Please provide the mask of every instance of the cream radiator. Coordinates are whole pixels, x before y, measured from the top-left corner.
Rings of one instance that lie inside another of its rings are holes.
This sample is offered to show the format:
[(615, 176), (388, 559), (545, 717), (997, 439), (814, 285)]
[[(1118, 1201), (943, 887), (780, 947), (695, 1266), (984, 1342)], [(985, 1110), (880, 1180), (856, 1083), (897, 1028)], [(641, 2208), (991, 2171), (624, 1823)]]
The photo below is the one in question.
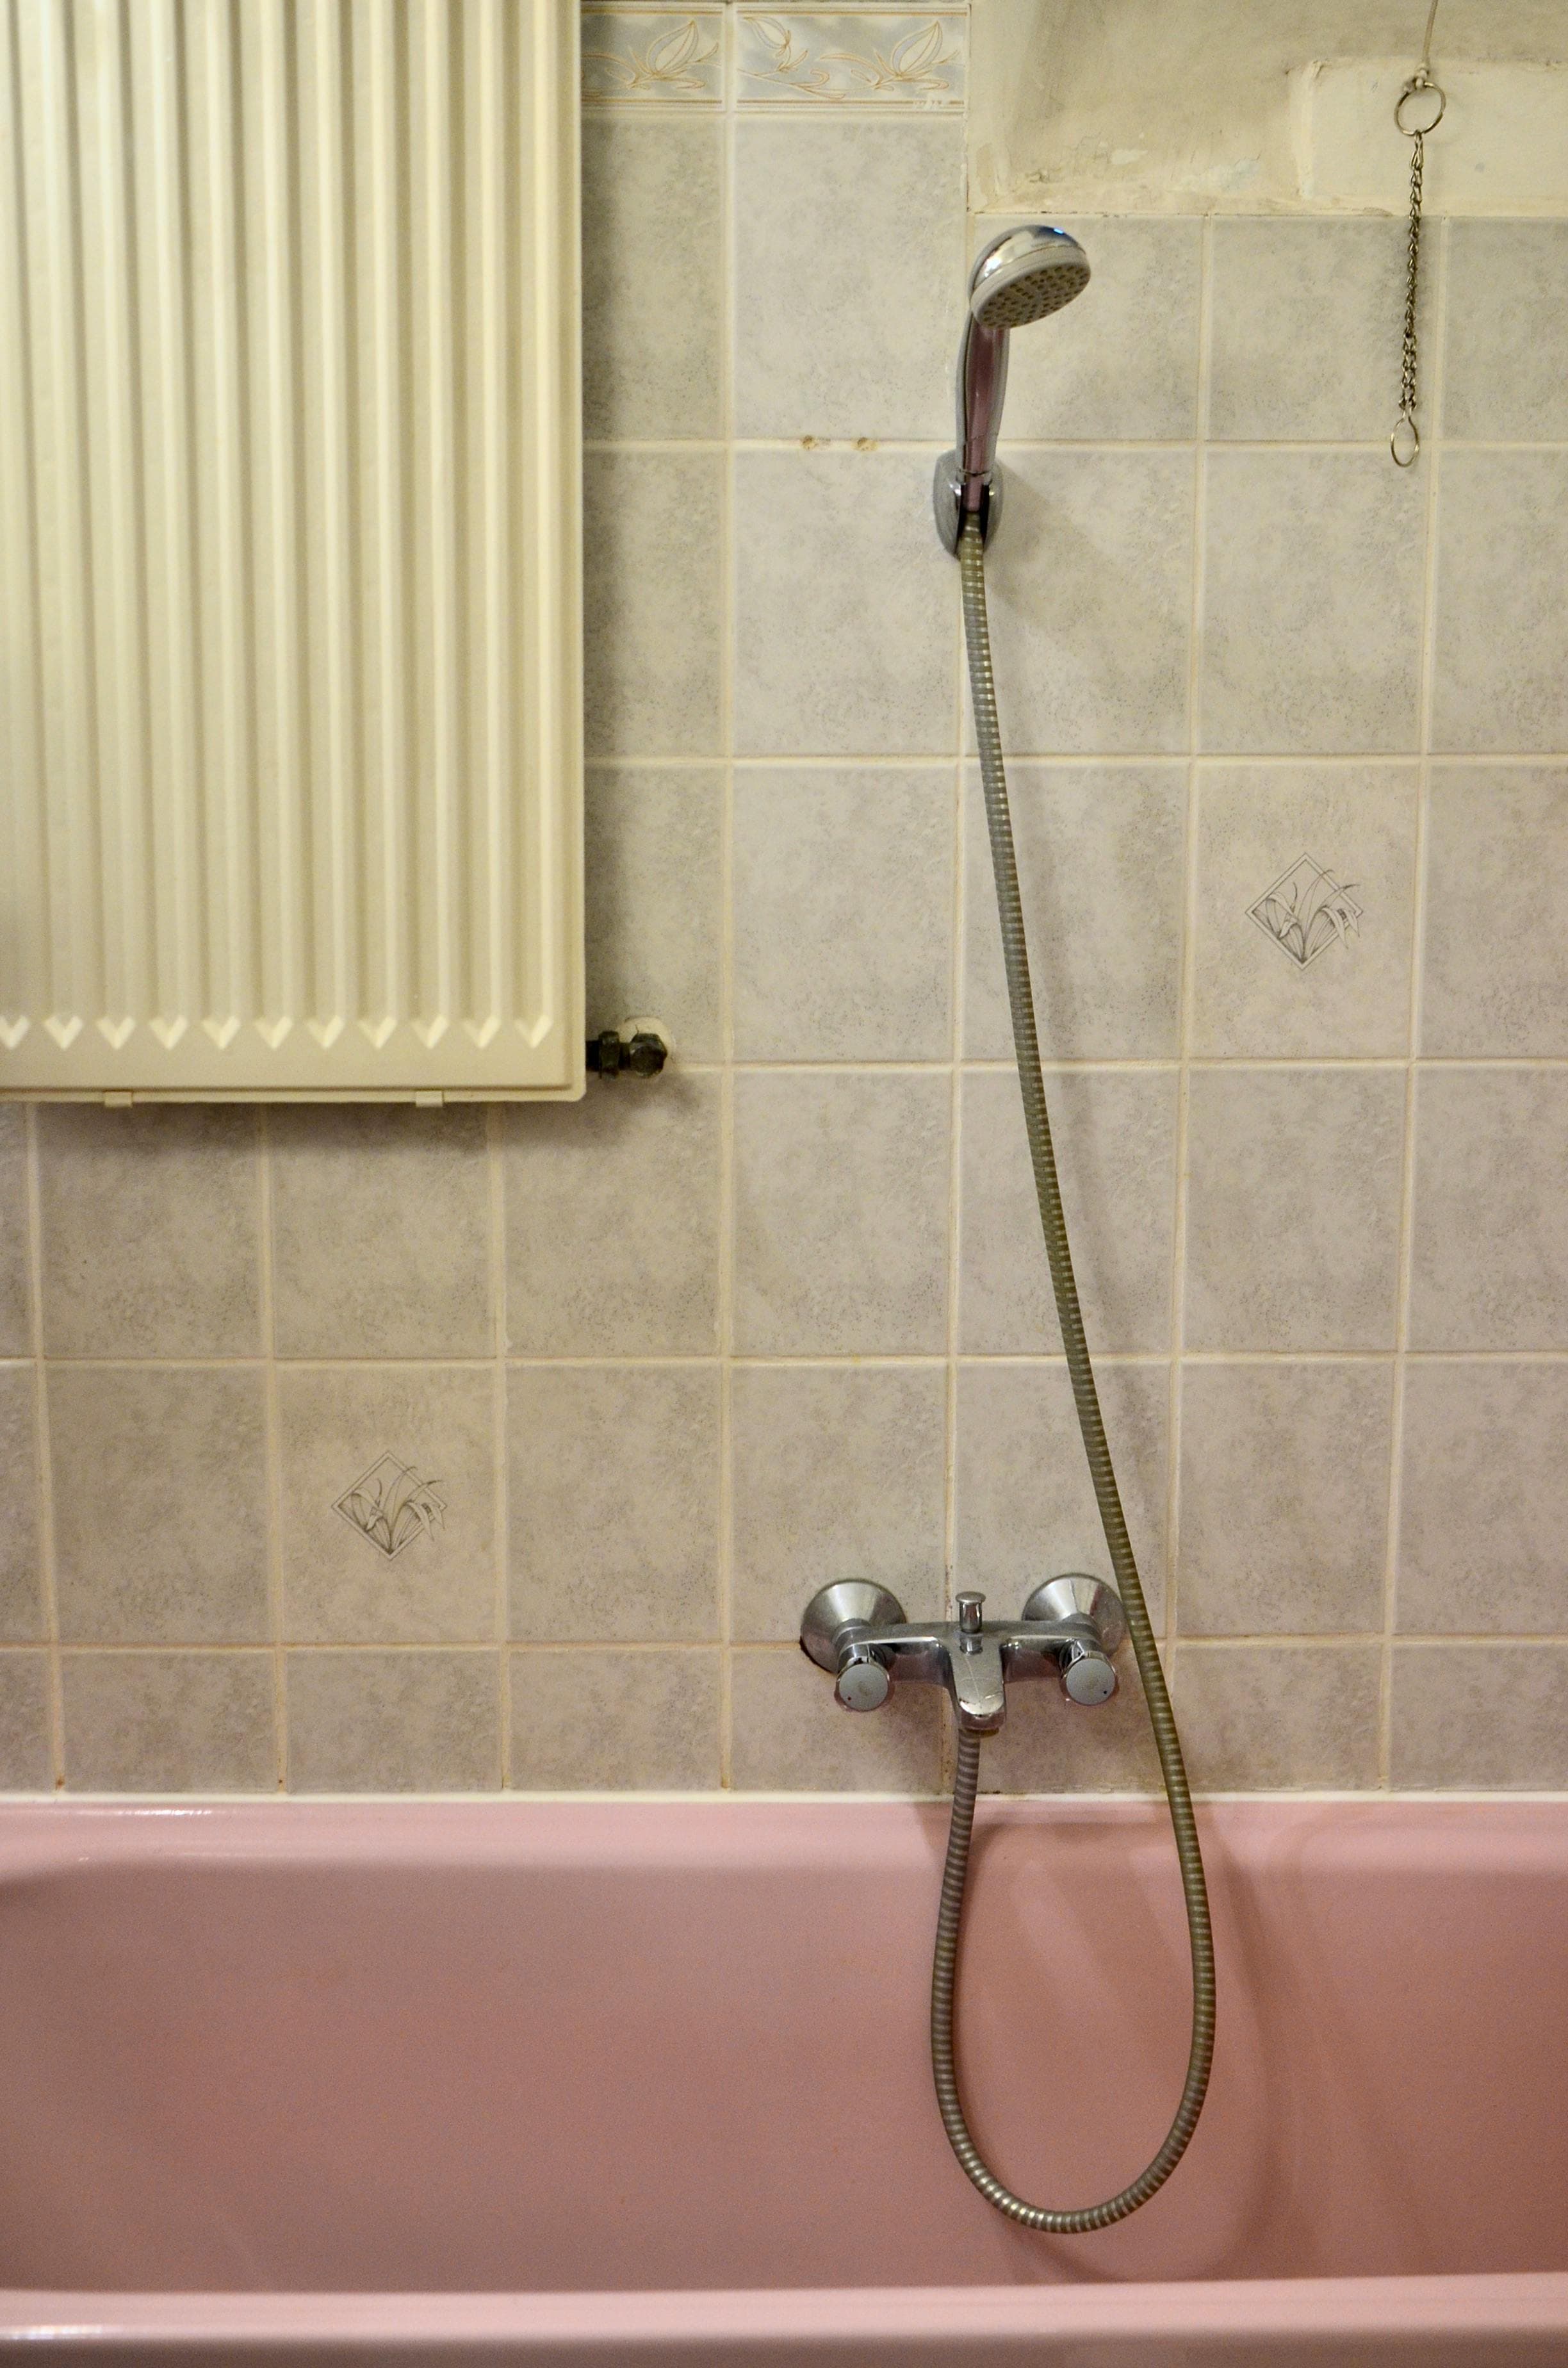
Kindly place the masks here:
[(0, 0), (0, 1092), (225, 1098), (574, 1094), (583, 1084), (576, 40), (574, 0)]

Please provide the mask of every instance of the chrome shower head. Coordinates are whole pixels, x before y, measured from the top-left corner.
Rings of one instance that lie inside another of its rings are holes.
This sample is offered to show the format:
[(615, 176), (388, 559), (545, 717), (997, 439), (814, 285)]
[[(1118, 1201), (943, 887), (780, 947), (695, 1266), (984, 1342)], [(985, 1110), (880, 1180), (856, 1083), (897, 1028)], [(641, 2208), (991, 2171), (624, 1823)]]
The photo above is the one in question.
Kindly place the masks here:
[(987, 540), (999, 512), (1001, 487), (994, 459), (1005, 396), (1009, 332), (1058, 311), (1081, 292), (1090, 279), (1089, 261), (1070, 233), (1045, 224), (1027, 224), (1001, 233), (982, 251), (970, 275), (969, 307), (957, 363), (957, 446), (937, 466), (935, 494), (938, 529), (946, 548), (954, 552), (966, 518), (978, 517)]
[(982, 251), (971, 273), (970, 309), (972, 321), (981, 329), (1006, 331), (1028, 324), (1060, 309), (1080, 293), (1091, 276), (1088, 262), (1077, 242), (1065, 232), (1042, 224), (1028, 224), (1003, 233)]

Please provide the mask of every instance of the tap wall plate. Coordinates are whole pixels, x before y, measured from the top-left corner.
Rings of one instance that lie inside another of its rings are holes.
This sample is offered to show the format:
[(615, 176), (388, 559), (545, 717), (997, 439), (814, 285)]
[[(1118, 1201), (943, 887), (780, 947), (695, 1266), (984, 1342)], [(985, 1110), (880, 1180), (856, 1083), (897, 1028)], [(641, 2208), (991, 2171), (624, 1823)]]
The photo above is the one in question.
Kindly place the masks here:
[(801, 1627), (801, 1647), (817, 1666), (837, 1676), (841, 1638), (846, 1629), (904, 1623), (906, 1615), (897, 1598), (879, 1584), (863, 1578), (836, 1581), (820, 1590), (807, 1605)]

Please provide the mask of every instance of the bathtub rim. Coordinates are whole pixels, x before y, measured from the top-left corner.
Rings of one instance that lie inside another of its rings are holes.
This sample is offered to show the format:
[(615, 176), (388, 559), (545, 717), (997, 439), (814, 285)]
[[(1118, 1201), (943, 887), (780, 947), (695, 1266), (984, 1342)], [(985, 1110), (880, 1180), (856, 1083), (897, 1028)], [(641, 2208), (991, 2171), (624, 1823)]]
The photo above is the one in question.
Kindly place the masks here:
[(1022, 2287), (681, 2290), (608, 2293), (462, 2294), (119, 2294), (0, 2290), (0, 2343), (70, 2341), (78, 2348), (156, 2343), (173, 2350), (242, 2340), (284, 2351), (326, 2340), (373, 2342), (381, 2349), (506, 2340), (526, 2345), (663, 2344), (676, 2339), (692, 2356), (742, 2343), (764, 2357), (768, 2347), (810, 2341), (834, 2350), (852, 2342), (858, 2358), (888, 2346), (1007, 2338), (1042, 2339), (1051, 2348), (1095, 2338), (1264, 2341), (1306, 2336), (1315, 2340), (1553, 2339), (1568, 2335), (1568, 2271), (1445, 2276)]

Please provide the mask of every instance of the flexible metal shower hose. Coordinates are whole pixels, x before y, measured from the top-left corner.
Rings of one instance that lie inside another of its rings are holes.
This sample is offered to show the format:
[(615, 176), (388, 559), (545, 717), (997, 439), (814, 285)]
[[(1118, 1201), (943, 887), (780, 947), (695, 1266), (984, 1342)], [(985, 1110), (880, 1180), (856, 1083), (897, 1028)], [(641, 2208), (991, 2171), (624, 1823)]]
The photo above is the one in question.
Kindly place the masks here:
[(989, 828), (1017, 1068), (1044, 1239), (1077, 1417), (1104, 1531), (1153, 1730), (1178, 1857), (1190, 1938), (1193, 1992), (1191, 2044), (1185, 2086), (1174, 2121), (1159, 2151), (1132, 2182), (1102, 2203), (1060, 2211), (1030, 2203), (1009, 2190), (983, 2160), (965, 2122), (954, 2062), (953, 2017), (955, 1977), (979, 1771), (981, 1737), (960, 1732), (933, 1965), (930, 2048), (938, 2104), (949, 2140), (968, 2178), (996, 2209), (1028, 2228), (1054, 2235), (1079, 2235), (1104, 2228), (1128, 2216), (1153, 2195), (1180, 2160), (1200, 2114), (1211, 2065), (1215, 2018), (1213, 1948), (1203, 1867), (1178, 1735), (1122, 1509), (1085, 1334), (1057, 1175), (1040, 1054), (991, 660), (982, 533), (977, 519), (965, 524), (959, 551), (972, 706)]

